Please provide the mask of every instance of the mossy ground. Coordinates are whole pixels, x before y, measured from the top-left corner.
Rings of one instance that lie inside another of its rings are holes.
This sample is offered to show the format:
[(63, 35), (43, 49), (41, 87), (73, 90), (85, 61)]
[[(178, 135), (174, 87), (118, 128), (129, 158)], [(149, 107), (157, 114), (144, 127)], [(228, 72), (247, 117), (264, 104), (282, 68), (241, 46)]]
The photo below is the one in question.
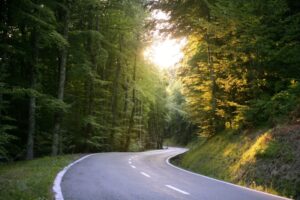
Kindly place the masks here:
[(40, 200), (53, 199), (52, 192), (52, 188), (53, 182), (58, 172), (71, 162), (79, 158), (81, 155), (66, 155), (64, 156), (50, 157), (46, 157), (37, 159), (30, 161), (21, 161), (10, 163), (0, 164), (0, 199), (7, 200)]
[(194, 144), (190, 146), (190, 151), (181, 157), (180, 161), (178, 162), (180, 166), (205, 175), (235, 183), (263, 191), (279, 195), (295, 198), (300, 198), (300, 133), (300, 125), (284, 125), (271, 129), (249, 130), (239, 133), (232, 131), (225, 131), (209, 139), (199, 139), (198, 143)]

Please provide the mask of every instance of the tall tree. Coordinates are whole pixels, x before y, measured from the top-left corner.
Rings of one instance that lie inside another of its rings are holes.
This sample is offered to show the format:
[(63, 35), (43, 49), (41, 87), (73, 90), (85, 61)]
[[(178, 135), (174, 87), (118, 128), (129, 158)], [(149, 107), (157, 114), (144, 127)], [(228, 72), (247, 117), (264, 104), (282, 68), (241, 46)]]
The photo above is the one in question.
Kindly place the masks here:
[[(67, 50), (67, 46), (61, 46), (59, 49), (58, 63), (59, 69), (59, 79), (57, 95), (58, 100), (63, 101), (64, 99), (64, 91), (66, 76), (66, 70), (67, 56), (68, 52)], [(60, 28), (61, 30), (59, 31), (63, 36), (66, 41), (68, 41), (69, 23), (69, 3), (67, 2), (66, 1), (65, 5), (60, 5), (58, 9), (58, 13), (57, 13), (60, 24)], [(54, 115), (54, 125), (53, 136), (52, 151), (52, 155), (57, 155), (59, 151), (59, 139), (61, 139), (60, 135), (61, 133), (61, 128), (62, 112), (56, 112)], [(62, 152), (62, 147), (60, 147), (60, 152)]]

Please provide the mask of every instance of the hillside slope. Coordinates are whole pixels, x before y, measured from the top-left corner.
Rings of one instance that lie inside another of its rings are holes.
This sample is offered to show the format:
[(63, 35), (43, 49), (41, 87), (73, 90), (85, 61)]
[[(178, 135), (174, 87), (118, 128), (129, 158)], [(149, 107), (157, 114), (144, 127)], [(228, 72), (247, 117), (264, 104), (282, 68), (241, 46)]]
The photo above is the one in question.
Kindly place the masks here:
[(191, 150), (181, 157), (178, 164), (182, 167), (212, 177), (247, 186), (255, 189), (264, 191), (297, 199), (300, 199), (300, 123), (296, 123), (283, 125), (270, 129), (248, 130), (241, 133), (227, 131), (206, 140), (200, 140), (196, 143), (192, 144)]

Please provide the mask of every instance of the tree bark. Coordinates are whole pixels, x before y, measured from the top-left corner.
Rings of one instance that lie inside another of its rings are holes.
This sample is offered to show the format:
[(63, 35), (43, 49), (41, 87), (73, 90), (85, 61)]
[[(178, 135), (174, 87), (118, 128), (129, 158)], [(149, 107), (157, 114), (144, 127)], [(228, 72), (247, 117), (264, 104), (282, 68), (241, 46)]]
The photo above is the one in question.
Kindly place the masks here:
[(210, 86), (211, 94), (211, 109), (212, 117), (211, 122), (212, 130), (212, 134), (215, 134), (216, 130), (216, 109), (217, 105), (216, 104), (216, 87), (215, 72), (213, 68), (213, 61), (211, 49), (210, 44), (208, 32), (206, 36), (207, 48), (207, 60), (209, 72), (209, 76), (211, 84)]
[[(124, 104), (122, 117), (123, 121), (122, 122), (122, 126), (125, 127), (128, 125), (129, 121), (127, 118), (128, 118), (128, 107), (129, 91), (128, 93), (129, 87), (129, 81), (127, 77), (124, 85), (123, 87), (124, 89)], [(126, 132), (124, 132), (122, 136), (120, 144), (121, 148), (123, 148), (125, 144), (126, 136)]]
[[(64, 99), (64, 90), (66, 77), (66, 73), (67, 53), (67, 47), (65, 46), (59, 50), (59, 81), (58, 92), (57, 99), (63, 101)], [(59, 141), (62, 139), (61, 132), (61, 124), (63, 116), (62, 112), (56, 112), (54, 115), (54, 125), (53, 134), (52, 151), (52, 155), (54, 156), (58, 154), (58, 152), (62, 152), (62, 141)], [(68, 33), (69, 15), (69, 11), (65, 9), (62, 9), (61, 13), (58, 13), (62, 16), (63, 20), (63, 36), (68, 42)]]
[(111, 144), (114, 144), (114, 136), (115, 132), (114, 129), (116, 125), (116, 122), (118, 118), (117, 116), (118, 106), (118, 92), (119, 80), (121, 69), (121, 64), (119, 62), (121, 61), (118, 61), (117, 67), (115, 73), (115, 75), (113, 83), (112, 103), (111, 105), (112, 115), (112, 124), (111, 122), (112, 129), (110, 139), (111, 140)]
[(124, 151), (128, 151), (129, 149), (131, 137), (131, 134), (134, 123), (135, 106), (135, 103), (132, 108), (130, 117), (129, 124), (126, 136), (124, 148)]
[[(28, 127), (27, 146), (26, 155), (26, 159), (28, 160), (33, 159), (34, 155), (34, 140), (35, 130), (36, 120), (35, 116), (36, 110), (36, 99), (35, 94), (31, 93), (29, 99), (29, 108)], [(36, 27), (32, 32), (32, 60), (30, 66), (30, 89), (35, 92), (36, 86), (36, 70), (38, 59), (38, 51), (39, 53), (38, 46), (38, 39)]]
[[(119, 81), (121, 69), (121, 60), (120, 57), (117, 61), (117, 65), (116, 67), (114, 79), (112, 87), (112, 105), (111, 103), (112, 119), (111, 128), (110, 141), (113, 146), (114, 143), (114, 137), (115, 133), (114, 129), (116, 125), (116, 122), (118, 118), (117, 114), (118, 108), (118, 91)], [(121, 35), (119, 39), (119, 51), (122, 52), (122, 50), (123, 36)]]
[(140, 118), (140, 122), (139, 137), (139, 146), (142, 151), (143, 147), (143, 103), (141, 99), (140, 104), (140, 112), (139, 110)]
[[(4, 26), (3, 28), (2, 26), (1, 43), (2, 43), (6, 46), (8, 45), (7, 42), (8, 21), (8, 8), (7, 1), (3, 1), (2, 4), (0, 11), (1, 11), (1, 15), (2, 23)], [(0, 78), (0, 80), (1, 82), (4, 78), (2, 74), (3, 73), (4, 75), (5, 71), (6, 73), (8, 60), (7, 56), (7, 52), (5, 50), (2, 54), (2, 59), (0, 73), (1, 73)], [(0, 92), (0, 129), (1, 127), (2, 123), (2, 119), (3, 101), (3, 94), (1, 90)], [(4, 88), (4, 84), (3, 86), (0, 86)]]
[(128, 151), (130, 145), (131, 135), (132, 130), (134, 123), (134, 118), (136, 106), (136, 92), (135, 88), (136, 76), (137, 55), (135, 54), (134, 60), (133, 71), (133, 83), (132, 100), (133, 106), (131, 112), (129, 123), (126, 135), (125, 143), (124, 148), (123, 146), (124, 151)]
[(2, 121), (2, 108), (3, 110), (2, 105), (3, 107), (2, 103), (3, 99), (3, 95), (1, 91), (0, 92), (0, 127), (1, 129)]

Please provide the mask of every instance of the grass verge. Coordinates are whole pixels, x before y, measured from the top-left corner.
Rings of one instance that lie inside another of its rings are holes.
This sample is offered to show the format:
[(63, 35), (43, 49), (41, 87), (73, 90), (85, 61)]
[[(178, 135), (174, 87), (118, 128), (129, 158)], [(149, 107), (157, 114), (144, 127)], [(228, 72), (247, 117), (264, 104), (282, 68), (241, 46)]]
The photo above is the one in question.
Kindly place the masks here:
[(175, 162), (179, 166), (201, 174), (252, 188), (261, 191), (297, 199), (300, 198), (300, 145), (300, 125), (288, 125), (271, 129), (264, 129), (248, 131), (241, 133), (226, 131), (215, 136), (209, 139), (202, 139), (190, 146), (190, 151), (176, 159)]
[(52, 188), (53, 182), (58, 172), (71, 162), (82, 156), (80, 155), (63, 155), (65, 156), (50, 157), (46, 157), (37, 159), (30, 161), (21, 161), (10, 163), (0, 164), (0, 199), (7, 200), (47, 200), (53, 199)]

